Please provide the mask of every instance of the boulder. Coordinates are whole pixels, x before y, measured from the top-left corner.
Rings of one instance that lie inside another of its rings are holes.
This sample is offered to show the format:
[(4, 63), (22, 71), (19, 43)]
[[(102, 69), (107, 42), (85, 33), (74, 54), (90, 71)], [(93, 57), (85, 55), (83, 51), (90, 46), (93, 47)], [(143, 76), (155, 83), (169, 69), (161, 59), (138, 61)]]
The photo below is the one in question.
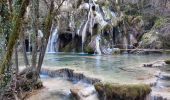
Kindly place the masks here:
[(78, 85), (77, 85), (71, 89), (70, 90), (73, 96), (76, 100), (98, 100), (97, 94), (95, 89), (94, 86), (89, 86), (85, 87), (87, 86), (81, 86), (80, 84)]
[(165, 60), (166, 65), (167, 64), (170, 64), (170, 60)]
[(144, 35), (142, 37), (140, 42), (139, 43), (139, 47), (137, 48), (152, 49), (169, 49), (170, 47), (170, 42), (169, 44), (170, 38), (170, 29), (167, 27), (170, 27), (170, 23), (169, 25), (170, 22), (168, 20), (170, 19), (166, 18), (158, 18), (155, 22), (155, 23), (153, 27), (150, 32), (144, 33)]
[(162, 67), (166, 65), (167, 64), (163, 61), (156, 61), (154, 62), (143, 64), (143, 67)]
[(106, 98), (105, 100), (143, 100), (149, 95), (151, 91), (151, 87), (149, 85), (141, 84), (132, 84), (128, 85), (124, 84), (126, 85), (114, 84), (108, 83), (104, 84), (100, 83), (96, 83), (98, 84), (95, 84), (95, 88), (98, 93), (100, 98), (102, 99), (100, 100), (104, 100), (104, 98)]

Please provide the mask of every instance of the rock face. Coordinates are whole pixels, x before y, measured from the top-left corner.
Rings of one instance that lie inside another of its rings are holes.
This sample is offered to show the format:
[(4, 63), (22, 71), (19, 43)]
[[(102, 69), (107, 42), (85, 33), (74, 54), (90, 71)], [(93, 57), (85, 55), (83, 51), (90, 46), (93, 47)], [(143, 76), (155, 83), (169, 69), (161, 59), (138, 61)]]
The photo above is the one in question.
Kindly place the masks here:
[[(89, 25), (86, 28), (86, 36), (84, 46), (84, 51), (91, 54), (96, 52), (96, 43), (95, 41), (96, 37), (100, 35), (101, 37), (100, 41), (99, 41), (101, 52), (105, 54), (113, 54), (107, 50), (110, 49), (118, 48), (123, 49), (130, 49), (137, 48), (137, 47), (141, 49), (169, 49), (170, 45), (169, 43), (170, 31), (168, 27), (170, 27), (168, 21), (167, 16), (169, 16), (167, 12), (170, 12), (169, 1), (155, 0), (156, 1), (150, 0), (130, 0), (113, 2), (111, 6), (109, 3), (110, 1), (106, 0), (107, 3), (100, 2), (102, 1), (100, 0), (96, 0), (98, 1), (93, 1), (96, 3), (94, 11), (97, 15), (101, 14), (103, 18), (107, 23), (108, 25), (102, 27), (101, 23), (104, 21), (95, 21), (99, 23), (95, 24), (94, 24), (92, 29), (90, 29), (91, 27), (90, 21), (86, 23)], [(82, 14), (78, 12), (81, 16), (81, 17), (76, 16), (80, 19), (73, 21), (80, 33), (80, 37), (81, 37), (81, 33), (84, 28), (87, 25), (85, 24), (88, 19), (85, 18), (89, 15), (88, 10), (83, 8), (83, 5), (79, 5), (82, 6), (79, 8), (84, 9)], [(79, 48), (81, 48), (81, 43), (82, 41), (80, 39), (79, 44)], [(88, 5), (87, 1), (86, 3), (83, 2), (81, 3), (87, 6)], [(98, 9), (96, 5), (100, 6), (100, 11), (96, 10)], [(68, 51), (74, 48), (69, 48), (69, 46), (67, 46)], [(93, 17), (95, 18), (99, 19), (101, 19), (98, 17)], [(107, 11), (109, 10), (113, 11), (111, 12)], [(115, 16), (110, 16), (113, 15), (114, 12)], [(89, 3), (92, 4), (93, 6), (93, 3)], [(74, 41), (69, 41), (72, 42)]]
[(170, 60), (165, 60), (166, 65), (167, 64), (170, 64)]
[[(54, 24), (58, 29), (58, 33), (59, 39), (58, 37), (57, 46), (60, 52), (84, 52), (92, 54), (97, 53), (107, 54), (111, 54), (110, 49), (118, 48), (126, 50), (129, 49), (133, 49), (137, 48), (142, 49), (170, 49), (170, 27), (169, 21), (170, 7), (170, 0), (66, 0), (61, 7), (59, 13), (55, 17)], [(46, 14), (48, 8), (48, 4), (51, 0), (45, 0), (48, 2), (40, 1), (40, 25)], [(55, 0), (55, 9), (57, 9), (62, 0)], [(28, 12), (27, 16), (31, 18), (30, 14), (30, 7), (28, 7)], [(96, 42), (96, 37), (100, 37), (100, 40)]]
[(98, 93), (101, 100), (145, 100), (148, 94), (149, 95), (151, 91), (151, 90), (150, 86), (141, 84), (139, 85), (124, 85), (112, 84), (106, 83), (108, 84), (97, 83), (96, 85), (95, 83), (95, 88)]
[(154, 26), (150, 32), (144, 34), (142, 37), (141, 41), (139, 45), (139, 48), (143, 48), (154, 49), (169, 49), (170, 47), (170, 42), (169, 44), (170, 38), (169, 39), (170, 35), (170, 27), (169, 29), (170, 25), (170, 21), (167, 21), (170, 19), (165, 19), (161, 18), (163, 19), (158, 19)]

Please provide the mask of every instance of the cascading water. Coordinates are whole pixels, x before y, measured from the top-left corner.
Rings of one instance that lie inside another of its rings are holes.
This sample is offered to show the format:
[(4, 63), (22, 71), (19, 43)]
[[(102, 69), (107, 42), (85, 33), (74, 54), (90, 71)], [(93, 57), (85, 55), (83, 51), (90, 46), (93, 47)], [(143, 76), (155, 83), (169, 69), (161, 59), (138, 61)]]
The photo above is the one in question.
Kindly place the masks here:
[[(102, 10), (101, 12), (102, 7), (101, 9), (98, 4), (96, 4), (94, 0), (90, 0), (89, 3), (81, 4), (83, 5), (79, 8), (83, 8), (83, 6), (85, 6), (84, 8), (88, 9), (87, 8), (87, 7), (89, 8), (87, 20), (83, 26), (82, 31), (80, 31), (79, 30), (79, 34), (80, 36), (80, 32), (81, 32), (82, 38), (82, 51), (83, 53), (85, 39), (86, 37), (87, 29), (91, 34), (92, 36), (93, 34), (93, 27), (95, 23), (100, 24), (100, 27), (101, 29), (108, 24), (105, 20), (104, 17)], [(97, 46), (96, 44), (96, 51), (98, 54), (102, 54), (101, 53), (99, 46), (99, 43), (100, 45), (99, 40), (97, 36), (96, 42)], [(101, 33), (96, 33), (99, 34)]]
[(123, 40), (124, 44), (124, 47), (125, 51), (124, 52), (125, 54), (129, 52), (127, 52), (128, 48), (128, 42), (126, 37), (124, 36)]
[(92, 11), (90, 3), (89, 2), (89, 7), (88, 18), (86, 22), (82, 31), (82, 53), (84, 48), (83, 46), (85, 41), (86, 36), (86, 32), (88, 23), (91, 19)]
[(102, 54), (100, 48), (100, 40), (101, 40), (100, 36), (97, 36), (96, 39), (96, 51), (100, 56)]
[(52, 32), (48, 42), (47, 49), (48, 54), (49, 53), (53, 53), (57, 52), (57, 47), (56, 49), (57, 46), (56, 45), (58, 37), (58, 33), (57, 35), (58, 31), (56, 27)]

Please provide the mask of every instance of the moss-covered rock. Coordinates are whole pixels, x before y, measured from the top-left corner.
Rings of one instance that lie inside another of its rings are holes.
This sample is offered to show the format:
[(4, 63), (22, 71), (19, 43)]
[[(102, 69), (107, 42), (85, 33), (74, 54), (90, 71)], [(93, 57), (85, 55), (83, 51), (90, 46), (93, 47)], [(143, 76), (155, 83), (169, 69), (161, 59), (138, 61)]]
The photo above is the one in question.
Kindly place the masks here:
[(170, 22), (168, 20), (170, 19), (168, 18), (157, 18), (159, 19), (155, 20), (154, 25), (150, 31), (146, 33), (145, 32), (141, 39), (141, 41), (139, 45), (139, 48), (156, 49), (169, 49), (170, 47), (170, 28), (169, 30), (170, 24), (169, 24)]
[(121, 52), (119, 48), (115, 48), (114, 50), (113, 48), (112, 55), (116, 55), (121, 53)]
[(39, 89), (43, 87), (43, 84), (41, 80), (37, 80), (34, 86), (34, 89)]
[(85, 53), (86, 52), (89, 54), (94, 54), (95, 51), (94, 48), (90, 47), (91, 46), (87, 46), (85, 49)]
[(166, 64), (170, 64), (170, 59), (166, 60), (165, 61)]
[(150, 49), (162, 49), (163, 47), (162, 41), (160, 40), (159, 35), (160, 33), (157, 32), (153, 30), (149, 32), (144, 34), (141, 39), (141, 41), (139, 45), (139, 48), (144, 48), (147, 49), (145, 48)]
[(126, 85), (113, 84), (109, 83), (104, 84), (100, 83), (96, 83), (98, 84), (95, 84), (95, 88), (99, 95), (101, 99), (102, 100), (105, 98), (107, 99), (105, 100), (144, 100), (146, 97), (151, 91), (151, 90), (150, 86), (144, 84), (140, 84)]

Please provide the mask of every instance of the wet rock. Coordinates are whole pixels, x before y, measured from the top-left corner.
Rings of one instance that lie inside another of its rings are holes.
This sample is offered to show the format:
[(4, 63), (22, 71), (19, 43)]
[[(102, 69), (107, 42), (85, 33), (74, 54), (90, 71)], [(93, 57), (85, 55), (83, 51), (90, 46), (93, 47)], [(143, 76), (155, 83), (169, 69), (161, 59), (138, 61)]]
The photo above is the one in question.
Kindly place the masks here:
[(100, 83), (96, 83), (98, 84), (95, 84), (95, 88), (98, 93), (101, 100), (144, 100), (151, 91), (151, 90), (150, 86), (142, 84), (124, 85), (114, 84), (108, 83), (104, 84)]
[(80, 100), (79, 91), (82, 89), (79, 87), (75, 87), (77, 88), (70, 89), (71, 93), (72, 94), (75, 99), (76, 97), (76, 100)]
[(154, 95), (156, 96), (152, 96), (152, 100), (169, 100), (167, 98), (163, 98), (163, 97), (159, 95)]
[(160, 79), (165, 80), (170, 80), (170, 74), (168, 73), (162, 72), (160, 76), (159, 75)]
[(160, 80), (157, 82), (157, 86), (159, 86), (161, 88), (170, 87), (170, 81), (164, 80)]
[(170, 64), (170, 60), (165, 60), (166, 65), (167, 64)]
[[(86, 46), (85, 44), (85, 52), (89, 53), (87, 54), (92, 54), (96, 53), (96, 40), (97, 36), (93, 36), (93, 37), (90, 38), (92, 39), (88, 38), (86, 42), (87, 44)], [(96, 31), (97, 33), (98, 28)], [(89, 42), (90, 43), (88, 43), (88, 42)]]
[(77, 100), (98, 100), (97, 94), (95, 89), (94, 86), (90, 86), (84, 87), (77, 85), (79, 86), (76, 86), (70, 90), (72, 94), (76, 99)]
[(153, 67), (153, 64), (143, 64), (144, 67)]
[(85, 50), (85, 52), (87, 52), (89, 54), (94, 54), (95, 50), (95, 49), (90, 46), (87, 46)]
[(51, 77), (61, 77), (71, 81), (76, 82), (80, 81), (80, 80), (85, 82), (86, 83), (93, 84), (97, 82), (100, 82), (100, 80), (95, 78), (88, 77), (81, 73), (78, 73), (74, 72), (74, 70), (66, 68), (63, 69), (55, 70), (42, 69), (41, 72), (44, 73), (45, 73)]
[(156, 61), (154, 62), (143, 64), (143, 67), (162, 67), (166, 65), (164, 61)]

